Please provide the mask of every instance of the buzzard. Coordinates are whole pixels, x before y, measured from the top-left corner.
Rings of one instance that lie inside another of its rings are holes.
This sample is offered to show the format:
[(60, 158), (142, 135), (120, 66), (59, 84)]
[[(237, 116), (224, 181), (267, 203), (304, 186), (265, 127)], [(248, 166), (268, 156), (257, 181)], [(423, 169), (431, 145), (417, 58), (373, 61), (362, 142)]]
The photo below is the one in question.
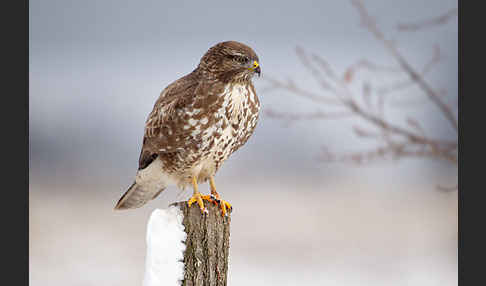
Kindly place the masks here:
[[(161, 93), (146, 121), (142, 148), (139, 160), (139, 165), (135, 181), (119, 200), (114, 209), (128, 209), (140, 207), (156, 197), (170, 185), (175, 185), (183, 189), (192, 183), (193, 195), (188, 201), (189, 207), (196, 201), (202, 213), (207, 213), (203, 200), (219, 205), (223, 217), (232, 207), (227, 201), (222, 200), (216, 190), (214, 179), (215, 174), (225, 160), (234, 152), (247, 142), (254, 130), (258, 119), (260, 104), (252, 82), (253, 75), (261, 73), (258, 56), (250, 47), (242, 43), (234, 41), (217, 43), (206, 52), (195, 70), (167, 86)], [(201, 195), (198, 189), (198, 184), (209, 180), (211, 195)]]

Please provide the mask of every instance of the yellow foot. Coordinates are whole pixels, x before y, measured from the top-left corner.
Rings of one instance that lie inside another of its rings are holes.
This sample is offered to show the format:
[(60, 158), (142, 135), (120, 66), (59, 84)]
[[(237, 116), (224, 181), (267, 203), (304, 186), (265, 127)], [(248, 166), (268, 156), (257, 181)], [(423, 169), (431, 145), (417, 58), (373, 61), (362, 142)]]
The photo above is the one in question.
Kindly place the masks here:
[(215, 204), (218, 204), (221, 210), (222, 217), (227, 216), (228, 212), (231, 212), (232, 210), (232, 206), (229, 202), (220, 199), (219, 195), (206, 195), (201, 197), (206, 200)]
[(211, 200), (208, 200), (206, 197), (208, 196), (203, 196), (199, 193), (195, 193), (187, 202), (189, 207), (195, 202), (198, 204), (202, 214), (208, 214), (208, 210), (205, 207), (203, 201), (203, 199), (207, 200), (211, 202)]

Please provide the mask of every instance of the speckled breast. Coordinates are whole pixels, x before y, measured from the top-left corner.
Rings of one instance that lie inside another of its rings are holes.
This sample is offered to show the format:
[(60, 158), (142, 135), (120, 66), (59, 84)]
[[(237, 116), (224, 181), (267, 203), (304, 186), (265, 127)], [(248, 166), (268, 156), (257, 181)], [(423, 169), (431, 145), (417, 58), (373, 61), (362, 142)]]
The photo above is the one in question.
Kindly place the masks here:
[[(180, 147), (170, 150), (161, 150), (160, 158), (163, 163), (162, 168), (166, 174), (170, 175), (179, 186), (187, 185), (193, 176), (197, 176), (199, 181), (204, 181), (214, 174), (226, 159), (246, 142), (252, 134), (257, 124), (260, 104), (252, 84), (243, 85), (239, 84), (226, 84), (217, 95), (211, 93), (194, 99), (184, 110), (178, 110), (177, 117), (180, 123), (175, 125), (179, 128), (176, 132), (182, 136), (173, 137), (176, 142), (183, 141)], [(167, 148), (171, 147), (170, 143), (166, 144)]]
[[(225, 88), (222, 95), (223, 99), (218, 109), (212, 114), (215, 120), (212, 126), (201, 132), (200, 159), (192, 165), (192, 173), (198, 173), (203, 180), (205, 176), (213, 175), (225, 160), (248, 140), (257, 124), (260, 104), (252, 85), (228, 84)], [(197, 136), (192, 139), (198, 140)]]

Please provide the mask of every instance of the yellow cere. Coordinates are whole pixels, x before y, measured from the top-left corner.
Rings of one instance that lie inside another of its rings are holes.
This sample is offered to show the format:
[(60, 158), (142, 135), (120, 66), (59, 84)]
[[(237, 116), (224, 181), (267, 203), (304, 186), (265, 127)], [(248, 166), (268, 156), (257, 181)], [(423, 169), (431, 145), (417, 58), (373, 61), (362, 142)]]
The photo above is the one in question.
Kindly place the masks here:
[(253, 70), (257, 68), (258, 66), (259, 68), (259, 63), (256, 61), (254, 61), (253, 65), (254, 66), (248, 69)]

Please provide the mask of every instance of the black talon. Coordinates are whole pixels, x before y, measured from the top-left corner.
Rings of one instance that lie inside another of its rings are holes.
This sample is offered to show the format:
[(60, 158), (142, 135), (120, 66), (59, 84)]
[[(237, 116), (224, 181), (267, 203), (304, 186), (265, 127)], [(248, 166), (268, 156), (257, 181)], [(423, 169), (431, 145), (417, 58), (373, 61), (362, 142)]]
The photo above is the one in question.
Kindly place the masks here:
[(216, 204), (220, 204), (222, 202), (220, 200), (215, 197), (215, 196), (211, 194), (211, 199), (216, 202), (218, 203)]

